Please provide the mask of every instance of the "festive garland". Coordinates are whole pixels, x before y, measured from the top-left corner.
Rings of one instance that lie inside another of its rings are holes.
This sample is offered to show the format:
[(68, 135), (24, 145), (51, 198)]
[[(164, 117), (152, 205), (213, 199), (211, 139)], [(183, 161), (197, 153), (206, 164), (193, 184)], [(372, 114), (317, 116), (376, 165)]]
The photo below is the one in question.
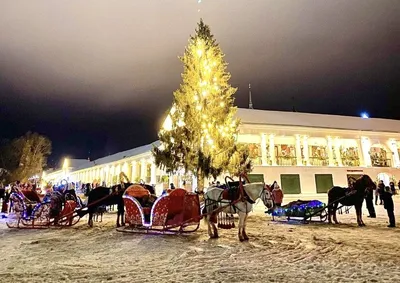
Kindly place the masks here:
[(277, 207), (271, 211), (268, 212), (274, 216), (298, 217), (303, 217), (312, 215), (318, 211), (319, 210), (326, 206), (325, 204), (320, 201), (316, 200), (313, 200), (308, 202), (300, 204), (295, 204), (284, 207)]

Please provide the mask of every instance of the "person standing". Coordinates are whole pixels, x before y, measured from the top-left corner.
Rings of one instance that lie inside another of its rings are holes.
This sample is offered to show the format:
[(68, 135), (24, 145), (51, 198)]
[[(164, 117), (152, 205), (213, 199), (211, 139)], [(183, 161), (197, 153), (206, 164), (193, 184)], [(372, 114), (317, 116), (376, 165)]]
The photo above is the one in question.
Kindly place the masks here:
[(272, 196), (274, 202), (276, 207), (280, 207), (282, 203), (284, 194), (280, 187), (277, 183), (276, 180), (273, 185)]
[(395, 185), (394, 182), (390, 182), (389, 187), (390, 185), (390, 189), (392, 193), (392, 195), (395, 195), (396, 193)]
[(383, 201), (384, 207), (387, 211), (387, 212), (389, 219), (389, 223), (388, 227), (392, 228), (395, 227), (394, 205), (394, 203), (392, 198), (392, 194), (390, 190), (390, 187), (385, 187), (385, 189), (382, 196), (383, 197)]
[(385, 191), (385, 186), (382, 179), (381, 181), (380, 179), (378, 186), (378, 188), (377, 189), (380, 201), (380, 205), (382, 205), (384, 201), (383, 199), (383, 195)]
[(366, 192), (365, 201), (366, 199), (366, 204), (369, 214), (368, 218), (369, 217), (372, 218), (376, 218), (376, 213), (374, 208), (373, 199), (374, 190), (370, 188), (367, 188)]

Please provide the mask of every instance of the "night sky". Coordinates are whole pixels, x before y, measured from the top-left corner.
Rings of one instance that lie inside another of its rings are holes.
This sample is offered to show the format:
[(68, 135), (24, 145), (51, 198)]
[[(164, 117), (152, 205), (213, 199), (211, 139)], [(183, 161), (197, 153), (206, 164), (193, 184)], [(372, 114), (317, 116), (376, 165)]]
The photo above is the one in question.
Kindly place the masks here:
[(239, 88), (236, 94), (236, 104), (240, 107), (247, 107), (248, 83), (252, 84), (254, 108), (270, 110), (291, 110), (294, 104), (298, 111), (350, 115), (358, 115), (365, 110), (373, 117), (400, 119), (400, 107), (394, 96), (399, 95), (400, 45), (400, 1), (373, 0), (313, 1), (289, 0), (201, 0), (174, 0), (134, 1), (130, 0), (60, 1), (42, 0), (28, 1), (6, 0), (0, 3), (0, 138), (13, 138), (31, 130), (48, 136), (53, 141), (53, 152), (49, 164), (55, 164), (63, 156), (92, 159), (155, 141), (161, 120), (171, 103), (173, 91), (178, 88), (183, 67), (177, 56), (182, 55), (190, 34), (193, 34), (200, 17), (208, 24), (225, 54), (232, 75), (231, 84)]

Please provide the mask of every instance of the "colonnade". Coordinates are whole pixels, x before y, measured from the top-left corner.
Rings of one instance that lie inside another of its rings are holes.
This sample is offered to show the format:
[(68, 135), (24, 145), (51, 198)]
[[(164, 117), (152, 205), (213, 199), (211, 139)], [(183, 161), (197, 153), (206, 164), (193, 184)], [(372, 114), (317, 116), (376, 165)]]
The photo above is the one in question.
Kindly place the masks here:
[[(260, 145), (261, 151), (261, 165), (266, 166), (270, 165), (273, 166), (279, 165), (277, 163), (275, 150), (276, 140), (276, 134), (261, 133)], [(310, 165), (309, 140), (310, 136), (306, 135), (294, 135), (295, 141), (293, 145), (296, 153), (296, 166), (306, 166)], [(327, 160), (329, 166), (343, 166), (343, 161), (340, 154), (341, 138), (329, 136), (326, 139), (326, 143), (322, 143), (321, 146), (326, 146), (327, 152)], [(371, 139), (363, 135), (360, 139), (353, 139), (357, 145), (358, 155), (360, 159), (360, 166), (368, 167), (372, 166), (370, 153), (371, 145)], [(392, 167), (400, 167), (399, 151), (396, 139), (388, 139), (386, 143), (392, 155)]]

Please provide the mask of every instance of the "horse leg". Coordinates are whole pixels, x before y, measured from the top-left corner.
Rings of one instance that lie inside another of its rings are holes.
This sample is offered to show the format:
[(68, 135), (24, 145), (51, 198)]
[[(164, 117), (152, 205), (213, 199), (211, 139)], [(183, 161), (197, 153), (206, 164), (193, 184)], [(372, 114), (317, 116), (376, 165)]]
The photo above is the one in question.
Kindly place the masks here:
[(210, 222), (213, 230), (213, 237), (211, 238), (217, 238), (219, 237), (218, 230), (216, 224), (212, 221)]
[(93, 225), (93, 212), (89, 212), (89, 216), (88, 223), (89, 227), (91, 227), (92, 229)]
[(239, 217), (238, 232), (239, 241), (240, 240), (241, 242), (245, 241), (244, 237), (243, 236), (243, 232), (244, 220), (245, 214), (241, 212), (238, 213)]
[(120, 223), (119, 219), (120, 221), (120, 213), (118, 210), (117, 215), (117, 224), (116, 222), (117, 227), (121, 227)]
[(332, 224), (332, 215), (333, 205), (331, 204), (331, 200), (328, 196), (328, 208), (327, 206), (328, 214), (328, 223), (331, 224)]
[(125, 217), (124, 212), (125, 212), (123, 207), (121, 214), (121, 225), (124, 226), (125, 226)]
[(243, 227), (242, 234), (245, 241), (248, 241), (249, 239), (249, 238), (246, 233), (246, 225), (248, 216), (247, 212), (244, 216)]
[(359, 208), (357, 204), (355, 204), (355, 209), (357, 222), (358, 226), (362, 226), (360, 221)]
[(361, 202), (359, 209), (360, 221), (362, 226), (366, 226), (364, 222), (363, 223), (362, 214), (362, 204)]
[(210, 223), (211, 215), (207, 215), (205, 218), (205, 220), (207, 224), (208, 230), (208, 234), (210, 238), (213, 238), (213, 236)]
[(363, 227), (361, 226), (365, 226), (365, 225), (362, 220), (362, 210), (360, 206), (359, 205), (355, 205), (356, 212), (357, 218), (357, 220), (358, 226)]
[(338, 220), (337, 219), (337, 210), (339, 203), (335, 203), (334, 205), (333, 203), (332, 215), (333, 213), (333, 221), (336, 223), (334, 224), (339, 224)]

